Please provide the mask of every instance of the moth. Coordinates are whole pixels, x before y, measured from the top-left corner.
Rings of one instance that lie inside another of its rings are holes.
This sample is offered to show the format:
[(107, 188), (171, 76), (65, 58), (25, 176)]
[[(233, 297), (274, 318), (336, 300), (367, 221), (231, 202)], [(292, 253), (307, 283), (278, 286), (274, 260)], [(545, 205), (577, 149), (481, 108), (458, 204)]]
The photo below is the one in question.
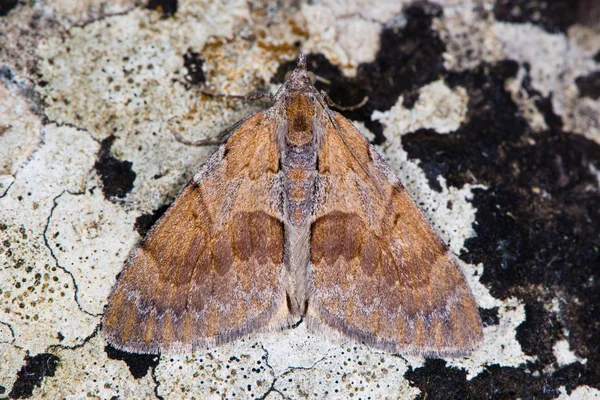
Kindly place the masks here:
[(190, 352), (197, 348), (216, 345), (256, 332), (283, 329), (304, 320), (309, 330), (346, 336), (381, 350), (434, 356), (456, 356), (470, 353), (482, 340), (482, 323), (473, 295), (454, 257), (426, 220), (382, 156), (346, 118), (329, 108), (325, 96), (314, 87), (304, 55), (300, 55), (297, 67), (274, 96), (272, 106), (245, 119), (235, 126), (130, 256), (111, 293), (103, 320), (103, 331), (107, 341), (116, 348), (135, 353)]

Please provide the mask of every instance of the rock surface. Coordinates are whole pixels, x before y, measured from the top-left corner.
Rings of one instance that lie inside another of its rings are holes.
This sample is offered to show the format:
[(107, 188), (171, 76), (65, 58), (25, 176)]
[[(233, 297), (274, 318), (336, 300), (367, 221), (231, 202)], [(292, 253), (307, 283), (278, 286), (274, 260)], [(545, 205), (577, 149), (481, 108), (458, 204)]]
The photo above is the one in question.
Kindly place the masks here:
[[(217, 398), (292, 399), (306, 398), (401, 399), (499, 398), (576, 399), (600, 398), (600, 22), (600, 5), (592, 1), (406, 1), (294, 2), (153, 0), (143, 3), (128, 0), (30, 1), (0, 1), (0, 333), (0, 398)], [(485, 326), (485, 343), (469, 357), (443, 360), (387, 354), (350, 341), (307, 332), (303, 324), (288, 331), (260, 335), (178, 357), (132, 355), (109, 347), (99, 331), (105, 300), (129, 252), (213, 150), (186, 146), (172, 139), (171, 125), (191, 140), (212, 136), (265, 105), (202, 95), (201, 89), (233, 95), (276, 90), (300, 51), (309, 53), (309, 67), (318, 77), (318, 85), (339, 105), (352, 105), (369, 96), (364, 107), (344, 113), (380, 150), (434, 226), (457, 255), (477, 299)]]

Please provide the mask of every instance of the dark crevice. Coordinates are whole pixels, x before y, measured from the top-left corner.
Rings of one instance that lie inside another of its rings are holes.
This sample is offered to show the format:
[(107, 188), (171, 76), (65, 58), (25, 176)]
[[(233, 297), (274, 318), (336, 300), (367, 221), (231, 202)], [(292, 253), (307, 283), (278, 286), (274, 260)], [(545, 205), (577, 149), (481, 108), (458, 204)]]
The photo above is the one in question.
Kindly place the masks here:
[(0, 0), (0, 17), (4, 17), (5, 16), (18, 5), (18, 0)]
[(144, 237), (156, 222), (159, 220), (169, 207), (168, 204), (159, 207), (151, 213), (145, 213), (137, 217), (134, 226), (135, 230), (139, 233), (140, 236)]
[(159, 388), (161, 383), (159, 381), (156, 375), (156, 366), (154, 366), (150, 369), (152, 370), (151, 375), (155, 386), (154, 387), (154, 394), (156, 398), (160, 400), (164, 400), (164, 397), (159, 394)]
[(6, 326), (10, 330), (11, 334), (11, 340), (7, 342), (5, 341), (0, 343), (9, 343), (14, 346), (18, 348), (21, 348), (15, 345), (15, 343), (16, 339), (14, 330), (11, 324), (3, 321), (0, 321), (0, 324)]
[(139, 379), (147, 375), (150, 369), (154, 369), (159, 363), (160, 357), (156, 355), (144, 354), (138, 354), (130, 353), (117, 349), (111, 345), (108, 345), (104, 347), (108, 358), (116, 360), (124, 361), (127, 365), (132, 375), (135, 379)]
[(43, 126), (48, 122), (47, 117), (45, 114), (45, 106), (40, 94), (36, 89), (34, 83), (29, 80), (17, 80), (10, 67), (3, 65), (0, 68), (0, 80), (13, 92), (17, 94), (27, 101), (30, 111), (39, 118)]
[(185, 78), (187, 82), (193, 85), (201, 85), (206, 82), (206, 78), (203, 71), (202, 67), (205, 61), (200, 57), (199, 53), (188, 50), (188, 52), (184, 54), (184, 65), (187, 70)]
[(58, 205), (58, 199), (66, 193), (73, 195), (81, 195), (84, 193), (73, 193), (68, 191), (64, 191), (53, 199), (53, 205), (49, 214), (46, 221), (43, 234), (44, 242), (50, 253), (53, 260), (54, 260), (56, 267), (68, 274), (71, 279), (74, 289), (74, 299), (80, 311), (86, 314), (94, 317), (99, 316), (86, 311), (81, 305), (79, 299), (79, 289), (76, 281), (71, 271), (70, 271), (61, 265), (60, 264), (52, 246), (50, 245), (47, 234), (49, 226), (55, 210)]
[(154, 10), (162, 13), (163, 17), (168, 17), (172, 16), (177, 12), (178, 6), (178, 0), (150, 0), (147, 5), (148, 9)]
[(17, 379), (14, 383), (11, 391), (8, 396), (9, 398), (20, 399), (32, 397), (35, 388), (40, 387), (45, 377), (53, 377), (60, 360), (58, 356), (48, 353), (40, 353), (33, 357), (27, 356), (25, 358), (25, 364), (17, 374)]
[(487, 309), (479, 308), (479, 310), (482, 320), (484, 327), (495, 325), (498, 325), (500, 321), (499, 316), (499, 309), (498, 307), (494, 307), (490, 309)]
[(596, 71), (588, 75), (576, 78), (575, 82), (579, 91), (581, 97), (587, 97), (596, 100), (600, 97), (600, 71)]
[(117, 198), (123, 198), (133, 189), (133, 185), (137, 175), (132, 168), (132, 163), (129, 161), (123, 161), (119, 160), (112, 155), (111, 148), (116, 138), (111, 135), (102, 141), (97, 160), (94, 166), (103, 184), (102, 190), (106, 199), (113, 201)]
[[(58, 344), (52, 345), (48, 347), (49, 350), (60, 349), (76, 350), (84, 346), (91, 340), (96, 337), (99, 333), (102, 325), (98, 323), (95, 328), (93, 332), (88, 336), (84, 338), (81, 342), (74, 345), (68, 345)], [(65, 338), (61, 332), (58, 332), (57, 337), (61, 343)]]

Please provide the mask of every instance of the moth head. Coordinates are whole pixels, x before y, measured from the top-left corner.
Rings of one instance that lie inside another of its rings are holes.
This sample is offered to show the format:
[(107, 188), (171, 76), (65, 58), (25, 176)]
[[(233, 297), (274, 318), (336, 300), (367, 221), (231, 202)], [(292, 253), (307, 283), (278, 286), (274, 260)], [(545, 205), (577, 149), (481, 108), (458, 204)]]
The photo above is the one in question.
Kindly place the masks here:
[[(308, 71), (306, 72), (312, 86), (313, 84), (313, 87), (317, 80), (317, 76), (312, 72), (310, 71)], [(287, 81), (290, 77), (294, 71), (288, 71), (285, 75), (284, 80)]]
[(292, 71), (287, 73), (285, 77), (285, 86), (289, 89), (298, 89), (309, 88), (314, 87), (316, 80), (315, 74), (307, 70), (307, 66), (306, 55), (300, 53), (298, 60), (297, 68)]

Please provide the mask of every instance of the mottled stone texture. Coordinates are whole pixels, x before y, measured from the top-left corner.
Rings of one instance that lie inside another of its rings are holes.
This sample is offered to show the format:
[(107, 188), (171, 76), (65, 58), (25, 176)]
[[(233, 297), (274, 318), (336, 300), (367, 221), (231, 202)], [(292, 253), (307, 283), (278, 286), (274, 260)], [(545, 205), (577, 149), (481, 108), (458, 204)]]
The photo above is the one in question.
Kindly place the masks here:
[[(0, 134), (0, 256), (0, 398), (71, 398), (89, 395), (104, 398), (306, 398), (499, 398), (600, 398), (600, 188), (600, 21), (597, 1), (490, 0), (470, 1), (321, 1), (264, 3), (257, 1), (148, 1), (71, 1), (0, 1)], [(192, 140), (213, 136), (262, 104), (204, 95), (205, 90), (239, 95), (274, 90), (294, 64), (298, 51), (308, 52), (308, 68), (317, 75), (317, 86), (343, 107), (369, 98), (365, 106), (344, 113), (379, 148), (424, 213), (458, 257), (481, 310), (485, 344), (468, 359), (425, 359), (378, 352), (352, 341), (341, 341), (328, 333), (309, 335), (303, 323), (291, 330), (263, 335), (177, 357), (137, 356), (111, 348), (98, 333), (104, 305), (116, 276), (136, 241), (151, 227), (213, 149), (189, 147), (174, 141), (171, 129)], [(435, 93), (449, 93), (461, 101), (444, 103)]]

